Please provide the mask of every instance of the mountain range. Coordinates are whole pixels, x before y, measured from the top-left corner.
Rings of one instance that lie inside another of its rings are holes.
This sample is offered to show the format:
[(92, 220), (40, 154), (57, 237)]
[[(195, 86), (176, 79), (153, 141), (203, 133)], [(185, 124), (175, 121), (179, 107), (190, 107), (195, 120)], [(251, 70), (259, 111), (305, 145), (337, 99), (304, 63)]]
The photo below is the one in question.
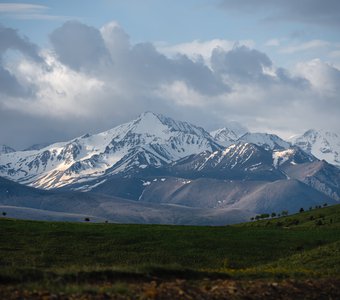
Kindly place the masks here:
[(273, 134), (248, 132), (245, 127), (234, 122), (228, 127), (209, 133), (200, 127), (147, 111), (131, 122), (94, 135), (86, 134), (70, 141), (52, 144), (36, 145), (24, 151), (17, 151), (7, 146), (1, 147), (0, 155), (0, 208), (10, 211), (13, 216), (40, 219), (80, 220), (87, 214), (94, 220), (109, 220), (115, 222), (187, 224), (211, 224), (218, 225), (246, 221), (254, 214), (287, 211), (293, 212), (318, 205), (339, 203), (340, 199), (340, 172), (339, 163), (340, 143), (337, 134), (323, 131), (309, 130), (304, 134), (286, 141)]

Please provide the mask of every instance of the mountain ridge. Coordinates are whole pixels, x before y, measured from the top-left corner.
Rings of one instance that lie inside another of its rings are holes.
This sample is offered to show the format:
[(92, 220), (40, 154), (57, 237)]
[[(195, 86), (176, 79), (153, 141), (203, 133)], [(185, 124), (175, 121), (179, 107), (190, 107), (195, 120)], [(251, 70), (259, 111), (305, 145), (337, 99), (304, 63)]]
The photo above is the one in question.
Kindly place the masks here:
[[(305, 151), (296, 144), (284, 140), (274, 134), (245, 132), (240, 126), (213, 132), (219, 141), (201, 127), (150, 112), (145, 112), (132, 121), (97, 134), (86, 134), (66, 142), (55, 143), (42, 148), (38, 146), (31, 150), (10, 152), (0, 154), (0, 175), (15, 181), (6, 182), (0, 179), (0, 204), (4, 207), (10, 207), (11, 211), (21, 217), (25, 214), (39, 218), (73, 219), (78, 220), (87, 213), (98, 220), (109, 219), (116, 222), (187, 224), (212, 224), (219, 225), (245, 221), (247, 217), (254, 214), (288, 209), (292, 212), (324, 204), (334, 204), (340, 202), (340, 169), (316, 157), (309, 151)], [(336, 139), (336, 135), (327, 135)]]
[(295, 136), (289, 139), (291, 143), (299, 147), (308, 153), (310, 153), (317, 157), (321, 160), (325, 160), (329, 163), (334, 165), (340, 168), (340, 134), (321, 129), (318, 130), (314, 129), (309, 129), (301, 135)]
[(170, 118), (148, 112), (144, 112), (136, 119), (132, 121), (95, 135), (85, 135), (67, 142), (55, 143), (39, 150), (19, 151), (1, 156), (0, 175), (10, 178), (17, 181), (37, 187), (48, 188), (55, 188), (79, 181), (84, 181), (107, 173), (114, 174), (120, 173), (137, 167), (142, 169), (147, 165), (160, 166), (192, 154), (196, 154), (206, 150), (214, 151), (222, 147), (202, 128), (185, 122), (175, 121)]

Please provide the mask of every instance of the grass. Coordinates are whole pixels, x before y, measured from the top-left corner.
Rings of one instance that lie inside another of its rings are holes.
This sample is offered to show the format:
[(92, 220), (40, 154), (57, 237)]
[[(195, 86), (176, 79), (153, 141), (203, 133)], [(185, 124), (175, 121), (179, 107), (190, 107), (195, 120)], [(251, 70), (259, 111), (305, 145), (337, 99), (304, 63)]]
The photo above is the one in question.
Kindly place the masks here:
[[(89, 282), (95, 280), (107, 281), (127, 279), (140, 280), (146, 277), (159, 276), (196, 278), (211, 277), (259, 278), (288, 277), (298, 278), (302, 277), (340, 276), (340, 205), (301, 213), (287, 217), (222, 227), (175, 226), (149, 225), (131, 225), (47, 222), (26, 221), (0, 218), (0, 282), (25, 283), (43, 282), (47, 283), (66, 282)], [(122, 283), (122, 291), (126, 287)]]
[(247, 227), (266, 227), (270, 226), (287, 227), (292, 227), (315, 228), (340, 228), (340, 205), (330, 206), (324, 207), (320, 209), (314, 209), (288, 216), (279, 218), (275, 218), (245, 223), (236, 225), (234, 226)]

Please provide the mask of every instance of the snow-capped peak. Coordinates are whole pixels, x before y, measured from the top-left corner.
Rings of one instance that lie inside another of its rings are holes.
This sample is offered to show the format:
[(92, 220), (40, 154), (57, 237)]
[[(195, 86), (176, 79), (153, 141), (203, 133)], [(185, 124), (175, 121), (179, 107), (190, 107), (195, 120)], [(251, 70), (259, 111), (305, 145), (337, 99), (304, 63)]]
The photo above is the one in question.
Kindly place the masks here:
[(330, 163), (340, 167), (340, 134), (321, 129), (318, 130), (314, 129), (310, 129), (300, 136), (296, 136), (291, 139), (291, 142), (305, 151), (312, 154), (319, 159), (323, 159)]
[(248, 129), (242, 125), (237, 122), (233, 121), (227, 123), (225, 127), (214, 131), (210, 132), (211, 136), (213, 136), (217, 142), (218, 142), (222, 145), (227, 147), (229, 146), (236, 141), (243, 135), (248, 132)]
[(146, 134), (150, 136), (153, 136), (161, 138), (168, 134), (169, 132), (169, 127), (164, 124), (157, 115), (151, 112), (145, 112), (143, 113), (137, 117), (137, 119), (132, 122), (128, 123), (129, 124), (128, 129), (126, 133), (142, 134), (142, 135)]
[(285, 141), (276, 135), (275, 134), (261, 133), (250, 133), (248, 132), (239, 138), (239, 141), (242, 141), (255, 144), (259, 146), (261, 146), (269, 150), (277, 150), (288, 149), (291, 145), (290, 143)]
[(206, 151), (214, 151), (221, 148), (204, 129), (188, 123), (174, 120), (170, 118), (150, 112), (145, 112), (134, 120), (104, 132), (92, 135), (87, 134), (67, 142), (53, 144), (39, 150), (23, 151), (2, 155), (0, 162), (0, 175), (28, 184), (38, 187), (51, 188), (58, 187), (76, 182), (85, 181), (109, 174), (127, 173), (150, 166), (159, 167), (189, 155), (196, 154)]
[(0, 154), (5, 154), (15, 152), (16, 150), (6, 145), (0, 145)]

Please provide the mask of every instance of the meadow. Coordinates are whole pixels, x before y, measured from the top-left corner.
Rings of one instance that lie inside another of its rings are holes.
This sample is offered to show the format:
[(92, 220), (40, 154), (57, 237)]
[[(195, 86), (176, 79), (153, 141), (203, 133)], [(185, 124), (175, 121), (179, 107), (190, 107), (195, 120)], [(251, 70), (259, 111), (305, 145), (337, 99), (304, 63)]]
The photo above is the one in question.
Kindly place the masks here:
[(130, 225), (86, 222), (82, 223), (24, 221), (4, 218), (0, 218), (0, 287), (6, 288), (42, 289), (67, 291), (70, 286), (81, 290), (85, 287), (106, 283), (128, 282), (160, 280), (220, 280), (224, 279), (237, 280), (310, 280), (324, 278), (340, 278), (340, 204), (284, 217), (268, 219), (230, 226), (215, 227), (152, 225)]

